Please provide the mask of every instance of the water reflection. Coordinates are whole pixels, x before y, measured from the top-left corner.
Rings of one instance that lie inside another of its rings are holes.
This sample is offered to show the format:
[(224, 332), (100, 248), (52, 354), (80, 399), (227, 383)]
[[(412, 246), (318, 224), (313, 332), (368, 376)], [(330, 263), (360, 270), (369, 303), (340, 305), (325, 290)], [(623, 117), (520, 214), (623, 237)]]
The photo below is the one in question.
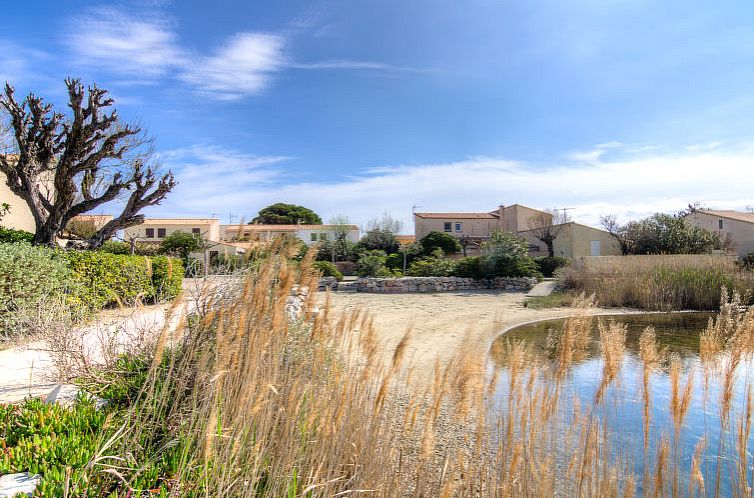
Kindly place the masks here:
[[(676, 354), (681, 360), (683, 368), (683, 383), (692, 382), (693, 396), (677, 442), (679, 450), (678, 462), (682, 475), (688, 482), (694, 451), (701, 438), (706, 438), (706, 448), (702, 454), (701, 471), (706, 482), (720, 481), (719, 491), (725, 497), (738, 487), (733, 483), (736, 474), (735, 463), (726, 456), (733, 446), (734, 431), (739, 421), (735, 415), (727, 424), (728, 430), (722, 431), (720, 403), (723, 389), (720, 373), (725, 369), (726, 356), (720, 356), (715, 369), (705, 371), (699, 357), (699, 335), (713, 315), (702, 313), (666, 313), (662, 314), (620, 315), (595, 318), (591, 341), (584, 357), (571, 364), (563, 381), (558, 381), (562, 399), (572, 400), (569, 404), (589, 407), (609, 435), (611, 457), (625, 463), (625, 472), (641, 477), (645, 470), (654, 468), (656, 462), (652, 455), (645, 461), (643, 446), (643, 364), (639, 355), (639, 338), (647, 327), (654, 327), (658, 347), (668, 349), (663, 361), (652, 373), (648, 387), (651, 401), (649, 447), (652, 454), (660, 445), (663, 437), (667, 437), (675, 444), (670, 404), (673, 393), (668, 358)], [(531, 345), (534, 354), (531, 361), (541, 373), (537, 382), (541, 384), (554, 383), (552, 372), (557, 368), (553, 353), (552, 338), (557, 339), (565, 320), (550, 320), (522, 326), (508, 332), (496, 340), (492, 347), (490, 368), (499, 376), (491, 416), (506, 412), (510, 387), (506, 341), (523, 341)], [(626, 352), (620, 363), (620, 371), (604, 393), (598, 394), (605, 373), (597, 329), (598, 319), (608, 324), (610, 320), (627, 325)], [(740, 413), (746, 404), (746, 393), (751, 380), (751, 363), (745, 360), (735, 371), (732, 394), (733, 413)], [(565, 409), (561, 423), (567, 428), (571, 415)], [(637, 479), (637, 494), (641, 495), (648, 491), (642, 489), (641, 479)], [(595, 408), (595, 399), (601, 396), (601, 403)], [(754, 444), (754, 437), (749, 436), (749, 445)]]

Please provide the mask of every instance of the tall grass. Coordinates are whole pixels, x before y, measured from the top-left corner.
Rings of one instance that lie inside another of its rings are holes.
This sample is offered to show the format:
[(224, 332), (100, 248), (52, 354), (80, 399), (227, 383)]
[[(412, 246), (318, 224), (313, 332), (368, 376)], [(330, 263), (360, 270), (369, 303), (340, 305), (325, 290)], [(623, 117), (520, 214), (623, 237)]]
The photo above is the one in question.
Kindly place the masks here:
[(588, 295), (593, 294), (601, 305), (612, 307), (631, 307), (653, 310), (715, 310), (719, 303), (721, 287), (737, 292), (748, 301), (754, 288), (754, 274), (750, 271), (740, 268), (732, 258), (720, 255), (655, 255), (651, 256), (633, 256), (584, 258), (561, 270), (560, 278), (565, 287)]
[[(643, 443), (644, 476), (634, 476), (634, 456), (617, 447), (605, 420), (614, 408), (603, 394), (619, 376), (625, 354), (625, 328), (615, 323), (601, 324), (602, 384), (591, 405), (583, 406), (565, 390), (571, 366), (585, 356), (592, 324), (585, 311), (567, 322), (562, 332), (551, 339), (552, 354), (547, 358), (536, 357), (526, 343), (509, 343), (494, 353), (505, 355), (508, 367), (504, 379), (486, 376), (480, 350), (470, 343), (450, 365), (438, 365), (428, 380), (419, 380), (403, 362), (410, 335), (400, 342), (386, 366), (371, 319), (363, 313), (332, 317), (326, 305), (315, 315), (310, 300), (304, 321), (292, 320), (283, 310), (293, 285), (315, 286), (309, 260), (294, 268), (282, 249), (251, 273), (239, 295), (219, 302), (189, 322), (185, 336), (173, 344), (166, 337), (159, 343), (147, 382), (121, 429), (104, 445), (90, 469), (121, 483), (124, 494), (142, 478), (147, 461), (166, 459), (166, 471), (152, 482), (164, 495), (208, 497), (241, 496), (287, 497), (380, 496), (452, 497), (457, 496), (634, 496), (641, 488), (643, 496), (714, 495), (725, 475), (717, 483), (704, 481), (701, 448), (692, 455), (683, 455), (678, 443), (689, 402), (691, 379), (671, 360), (672, 394), (669, 409), (674, 431), (670, 434), (656, 434), (646, 409)], [(735, 462), (734, 489), (738, 496), (749, 495), (752, 479), (747, 444), (751, 420), (751, 394), (747, 408), (740, 412), (730, 401), (728, 382), (737, 375), (732, 366), (751, 357), (754, 312), (740, 314), (734, 302), (705, 331), (704, 367), (710, 394), (720, 384), (721, 427), (709, 430), (708, 436), (731, 440), (718, 456)], [(640, 342), (644, 366), (643, 401), (649, 407), (649, 386), (658, 367), (669, 359), (656, 345), (653, 332), (648, 330)], [(492, 402), (498, 383), (505, 388), (505, 398), (498, 406)]]

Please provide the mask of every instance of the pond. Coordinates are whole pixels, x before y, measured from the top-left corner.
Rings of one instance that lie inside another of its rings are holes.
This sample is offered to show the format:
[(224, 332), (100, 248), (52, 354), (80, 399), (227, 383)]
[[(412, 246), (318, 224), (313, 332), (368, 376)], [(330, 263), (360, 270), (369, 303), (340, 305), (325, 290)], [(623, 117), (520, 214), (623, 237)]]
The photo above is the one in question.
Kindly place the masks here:
[[(632, 476), (637, 496), (652, 493), (659, 461), (664, 458), (667, 462), (664, 493), (671, 493), (674, 485), (679, 495), (724, 496), (736, 495), (752, 478), (751, 459), (747, 452), (754, 440), (748, 430), (751, 420), (751, 363), (749, 354), (741, 354), (741, 361), (730, 367), (731, 351), (719, 351), (713, 365), (700, 359), (700, 334), (715, 315), (704, 313), (657, 313), (593, 317), (583, 353), (569, 361), (566, 369), (559, 369), (558, 342), (562, 337), (565, 320), (549, 320), (521, 326), (506, 332), (494, 342), (490, 356), (490, 372), (497, 376), (490, 412), (491, 421), (506, 413), (510, 415), (512, 403), (522, 405), (521, 396), (536, 396), (527, 392), (557, 392), (559, 417), (547, 429), (560, 433), (548, 439), (551, 452), (560, 453), (558, 467), (562, 468), (573, 461), (573, 453), (565, 449), (578, 444), (567, 440), (570, 426), (588, 418), (603, 434), (605, 461), (615, 461), (623, 474)], [(521, 370), (520, 359), (517, 367), (512, 367), (511, 343), (520, 342), (529, 347), (526, 362), (531, 364), (528, 374), (534, 379), (517, 395), (510, 378), (523, 375), (510, 370)], [(617, 348), (619, 360), (612, 363), (604, 360), (612, 353), (601, 347), (598, 323), (606, 330), (611, 323), (625, 325), (625, 337), (625, 346)], [(647, 327), (654, 328), (654, 338), (662, 358), (647, 371), (640, 351), (640, 338)], [(681, 405), (685, 386), (690, 394), (687, 407)], [(729, 410), (724, 409), (726, 389), (730, 400)], [(662, 444), (668, 444), (669, 454), (662, 456)], [(532, 420), (532, 406), (544, 406), (532, 402), (528, 409)], [(617, 365), (613, 373), (608, 373), (612, 364)], [(675, 391), (671, 373), (675, 369)], [(726, 373), (730, 381), (726, 388)]]

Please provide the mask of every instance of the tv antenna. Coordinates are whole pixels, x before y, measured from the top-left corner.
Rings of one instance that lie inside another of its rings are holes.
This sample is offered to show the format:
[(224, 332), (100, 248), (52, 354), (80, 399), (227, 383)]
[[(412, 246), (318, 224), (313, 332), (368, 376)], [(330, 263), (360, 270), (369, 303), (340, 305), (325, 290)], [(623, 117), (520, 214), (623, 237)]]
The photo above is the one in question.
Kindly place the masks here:
[(574, 207), (569, 207), (565, 208), (556, 208), (555, 211), (562, 211), (563, 221), (564, 222), (566, 222), (568, 219), (567, 211), (573, 210), (577, 209)]
[(423, 206), (415, 204), (413, 205), (412, 206), (412, 213), (415, 213), (417, 208), (423, 207)]
[(230, 211), (228, 215), (229, 219), (229, 224), (231, 225), (233, 224), (233, 220), (237, 217), (231, 212)]

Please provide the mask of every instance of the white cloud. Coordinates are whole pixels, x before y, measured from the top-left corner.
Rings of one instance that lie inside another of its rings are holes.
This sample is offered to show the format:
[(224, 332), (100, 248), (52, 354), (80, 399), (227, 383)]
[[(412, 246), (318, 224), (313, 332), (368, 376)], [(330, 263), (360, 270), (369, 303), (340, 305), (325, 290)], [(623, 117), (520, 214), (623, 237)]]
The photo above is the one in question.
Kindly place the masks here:
[(201, 158), (184, 161), (188, 168), (175, 171), (183, 185), (162, 209), (165, 214), (187, 216), (229, 211), (250, 218), (262, 207), (273, 202), (294, 202), (312, 208), (325, 219), (337, 213), (346, 213), (356, 223), (365, 224), (369, 219), (387, 211), (403, 220), (405, 230), (412, 230), (411, 206), (417, 204), (424, 211), (488, 211), (500, 204), (519, 203), (539, 208), (576, 207), (569, 213), (576, 221), (597, 226), (601, 214), (613, 213), (623, 220), (647, 216), (655, 212), (675, 212), (693, 201), (702, 201), (709, 206), (726, 209), (742, 209), (751, 204), (751, 187), (754, 183), (753, 152), (664, 154), (617, 160), (606, 160), (545, 166), (492, 158), (475, 158), (460, 162), (389, 167), (368, 170), (359, 175), (326, 182), (306, 182), (283, 176), (277, 165), (287, 158), (262, 158), (216, 149), (195, 149), (187, 154), (201, 153)]
[(181, 79), (193, 85), (204, 94), (213, 95), (222, 100), (231, 100), (261, 93), (267, 85), (271, 75), (281, 69), (285, 62), (283, 53), (284, 39), (277, 35), (254, 33), (240, 33), (235, 35), (213, 55), (199, 58), (194, 62), (186, 66), (180, 75)]
[[(149, 10), (148, 15), (135, 16), (119, 8), (110, 7), (90, 10), (86, 15), (73, 18), (64, 39), (79, 64), (97, 68), (103, 68), (113, 73), (127, 76), (119, 82), (125, 84), (147, 84), (164, 77), (175, 78), (188, 84), (202, 95), (221, 100), (233, 100), (261, 94), (269, 85), (274, 75), (285, 69), (326, 70), (368, 70), (389, 73), (424, 70), (368, 61), (330, 60), (300, 63), (287, 59), (284, 52), (291, 36), (254, 32), (239, 32), (230, 36), (218, 47), (208, 52), (204, 47), (190, 48), (181, 44), (174, 25), (166, 20), (166, 16), (159, 17), (159, 11)], [(308, 23), (301, 20), (303, 29)]]
[(0, 87), (4, 88), (6, 81), (13, 85), (33, 79), (39, 79), (34, 67), (50, 58), (49, 54), (40, 50), (29, 49), (12, 42), (5, 40), (0, 40)]
[(75, 18), (66, 37), (66, 42), (79, 61), (83, 64), (107, 68), (118, 73), (137, 74), (143, 77), (156, 77), (187, 63), (187, 54), (179, 45), (172, 27), (168, 23), (155, 19), (139, 19), (115, 8), (100, 8), (92, 11), (89, 15)]

